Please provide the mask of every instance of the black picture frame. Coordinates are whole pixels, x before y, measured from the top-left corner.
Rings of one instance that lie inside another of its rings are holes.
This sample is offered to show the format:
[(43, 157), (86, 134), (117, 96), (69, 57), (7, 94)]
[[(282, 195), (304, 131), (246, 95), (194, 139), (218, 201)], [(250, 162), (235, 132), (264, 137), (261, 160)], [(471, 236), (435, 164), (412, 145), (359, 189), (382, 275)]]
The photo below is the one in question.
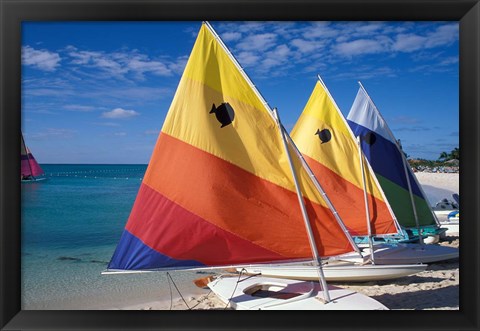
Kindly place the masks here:
[[(144, 330), (239, 329), (353, 329), (357, 330), (398, 329), (478, 330), (480, 325), (478, 315), (479, 273), (479, 222), (480, 116), (480, 5), (478, 0), (424, 0), (420, 1), (396, 0), (384, 1), (332, 0), (282, 0), (278, 1), (258, 0), (179, 0), (69, 1), (47, 0), (0, 0), (1, 22), (1, 39), (0, 184), (0, 236), (0, 327), (4, 330), (66, 330), (70, 329), (101, 330), (140, 329)], [(25, 21), (95, 21), (199, 20), (333, 20), (460, 21), (460, 135), (461, 157), (460, 191), (462, 196), (462, 212), (460, 260), (460, 311), (401, 311), (379, 312), (372, 311), (352, 312), (288, 312), (179, 311), (21, 311), (20, 293), (21, 285), (20, 258), (20, 184), (18, 180), (20, 132), (21, 86), (21, 23)]]

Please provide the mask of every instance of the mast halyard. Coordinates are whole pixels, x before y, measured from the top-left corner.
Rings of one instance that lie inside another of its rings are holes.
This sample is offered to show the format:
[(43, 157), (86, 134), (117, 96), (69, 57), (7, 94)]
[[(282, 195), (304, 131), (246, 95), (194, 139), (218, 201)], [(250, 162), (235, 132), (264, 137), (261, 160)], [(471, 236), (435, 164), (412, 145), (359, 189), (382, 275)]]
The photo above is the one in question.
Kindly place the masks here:
[(361, 145), (360, 136), (357, 137), (357, 142), (359, 150), (359, 158), (361, 170), (362, 178), (364, 193), (365, 208), (368, 233), (368, 239), (370, 250), (370, 257), (373, 265), (374, 263), (375, 265), (374, 253), (373, 240), (370, 219), (370, 213), (369, 209), (368, 196), (366, 184), (364, 165), (364, 157)]
[(282, 129), (288, 141), (292, 146), (297, 155), (301, 162), (303, 167), (306, 171), (315, 187), (322, 196), (328, 207), (334, 216), (337, 222), (342, 229), (345, 235), (353, 249), (362, 257), (363, 257), (362, 253), (360, 249), (353, 239), (340, 216), (338, 212), (317, 179), (308, 165), (305, 159), (295, 144), (292, 138), (288, 135), (286, 130), (282, 124)]

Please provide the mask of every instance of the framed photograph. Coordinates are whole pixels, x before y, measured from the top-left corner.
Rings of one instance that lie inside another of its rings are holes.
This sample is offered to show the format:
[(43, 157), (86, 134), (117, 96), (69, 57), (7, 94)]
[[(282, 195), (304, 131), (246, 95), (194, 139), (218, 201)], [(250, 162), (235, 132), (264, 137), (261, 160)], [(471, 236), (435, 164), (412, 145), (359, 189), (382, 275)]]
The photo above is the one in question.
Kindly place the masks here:
[[(31, 329), (307, 329), (325, 328), (428, 329), (478, 329), (478, 223), (478, 152), (480, 53), (480, 4), (476, 1), (323, 1), (137, 2), (133, 1), (21, 2), (3, 0), (1, 34), (1, 221), (0, 327), (6, 330)], [(404, 266), (403, 275), (359, 275), (357, 270), (345, 278), (328, 266), (339, 262), (348, 265), (368, 264), (373, 269), (395, 264)], [(277, 267), (288, 260), (309, 267), (294, 274)], [(232, 311), (236, 309), (267, 310), (284, 305), (284, 311), (258, 314)], [(388, 313), (367, 310), (401, 310), (394, 318)], [(458, 222), (460, 192), (462, 197), (462, 223)], [(311, 313), (306, 310), (325, 310), (327, 304), (335, 311)], [(444, 254), (445, 259), (431, 260), (429, 254)], [(318, 269), (320, 258), (330, 258), (323, 268)], [(377, 243), (387, 248), (369, 254)], [(408, 257), (397, 247), (410, 247)], [(301, 298), (316, 292), (309, 302)]]

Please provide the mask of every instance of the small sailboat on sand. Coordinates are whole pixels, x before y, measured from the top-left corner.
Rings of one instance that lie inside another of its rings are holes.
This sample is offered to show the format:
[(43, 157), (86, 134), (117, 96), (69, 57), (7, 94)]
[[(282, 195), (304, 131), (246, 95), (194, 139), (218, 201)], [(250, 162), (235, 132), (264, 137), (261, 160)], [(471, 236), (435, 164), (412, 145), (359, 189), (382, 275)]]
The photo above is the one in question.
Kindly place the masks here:
[(35, 159), (33, 155), (29, 149), (26, 145), (22, 133), (21, 134), (21, 175), (20, 175), (22, 183), (33, 182), (42, 180), (46, 179), (44, 171), (42, 169)]
[[(351, 243), (325, 202), (314, 186), (292, 146), (288, 144), (278, 116), (274, 116), (269, 107), (210, 25), (204, 21), (169, 110), (123, 234), (105, 273), (213, 269), (259, 263), (279, 263), (287, 261), (313, 261), (320, 283), (276, 279), (273, 286), (271, 280), (257, 276), (250, 278), (254, 283), (244, 289), (242, 283), (227, 277), (216, 279), (208, 284), (219, 297), (227, 298), (235, 309), (387, 309), (380, 303), (359, 293), (327, 286), (322, 273), (320, 258), (353, 252)], [(294, 287), (299, 290), (295, 300), (285, 300), (276, 296)], [(263, 290), (261, 298), (253, 289)]]
[(357, 293), (339, 287), (329, 286), (328, 290), (332, 304), (326, 304), (321, 300), (322, 296), (322, 290), (318, 282), (303, 282), (291, 279), (284, 279), (261, 277), (241, 276), (243, 277), (220, 277), (212, 281), (208, 286), (215, 291), (217, 296), (222, 302), (227, 303), (236, 310), (387, 310), (387, 308), (375, 300)]
[(361, 83), (359, 82), (360, 87), (347, 117), (347, 121), (356, 137), (360, 137), (362, 149), (370, 163), (401, 226), (414, 236), (423, 235), (440, 235), (443, 231), (440, 227), (437, 219), (433, 213), (423, 190), (407, 161), (399, 142), (394, 136), (388, 125)]
[(384, 119), (361, 83), (355, 100), (347, 117), (347, 121), (355, 135), (361, 142), (361, 148), (372, 167), (399, 223), (404, 228), (419, 236), (418, 243), (381, 244), (378, 248), (379, 252), (374, 254), (385, 263), (405, 263), (405, 261), (428, 263), (458, 258), (458, 249), (450, 247), (435, 245), (425, 245), (422, 238), (426, 234), (439, 237), (446, 229), (441, 229), (438, 220), (429, 205), (424, 191), (413, 173), (397, 140)]

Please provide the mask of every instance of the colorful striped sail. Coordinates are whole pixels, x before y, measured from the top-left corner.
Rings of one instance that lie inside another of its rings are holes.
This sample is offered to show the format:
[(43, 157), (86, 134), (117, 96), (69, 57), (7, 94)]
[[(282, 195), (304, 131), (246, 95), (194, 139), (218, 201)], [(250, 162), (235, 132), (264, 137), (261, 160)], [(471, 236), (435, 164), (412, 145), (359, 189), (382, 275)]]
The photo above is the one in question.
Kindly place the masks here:
[(416, 212), (420, 226), (437, 225), (427, 200), (410, 167), (404, 157), (403, 153), (397, 145), (394, 135), (366, 92), (361, 85), (347, 118), (347, 122), (356, 136), (360, 136), (362, 141), (362, 148), (372, 167), (400, 225), (407, 228), (417, 227), (409, 188), (410, 184)]
[(21, 179), (33, 179), (36, 177), (43, 176), (44, 172), (33, 156), (31, 152), (25, 144), (22, 133), (21, 140)]
[[(282, 144), (279, 128), (270, 112), (227, 51), (207, 25), (203, 23), (170, 107), (123, 234), (107, 269), (130, 270), (180, 268), (233, 265), (300, 259), (311, 259), (312, 255), (286, 153)], [(301, 166), (298, 157), (294, 161), (320, 256), (330, 256), (353, 251), (349, 241)]]
[[(394, 216), (367, 162), (364, 162), (365, 187), (364, 186), (360, 161), (359, 147), (349, 127), (323, 82), (319, 79), (301, 115), (291, 133), (293, 139), (309, 165), (318, 181), (323, 188), (352, 236), (369, 236), (367, 218), (369, 219), (372, 235), (393, 234), (398, 232)], [(366, 187), (369, 214), (368, 216), (365, 200), (365, 189)]]

